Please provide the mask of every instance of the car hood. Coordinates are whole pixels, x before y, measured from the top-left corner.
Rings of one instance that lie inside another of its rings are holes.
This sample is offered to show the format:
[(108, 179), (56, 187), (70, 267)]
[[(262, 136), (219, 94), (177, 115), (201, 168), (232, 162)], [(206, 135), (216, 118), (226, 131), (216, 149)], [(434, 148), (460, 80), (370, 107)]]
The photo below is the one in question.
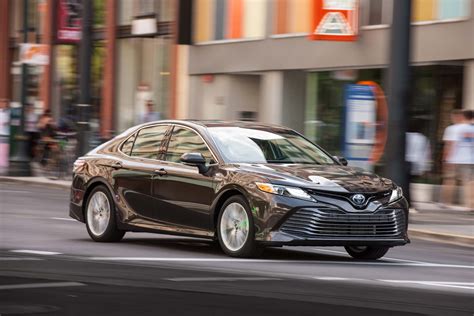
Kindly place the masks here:
[(393, 185), (392, 181), (367, 171), (363, 169), (338, 165), (319, 165), (297, 164), (240, 164), (239, 169), (265, 177), (273, 183), (278, 184), (290, 185), (319, 190), (338, 192), (355, 192), (362, 193), (386, 191), (392, 189)]

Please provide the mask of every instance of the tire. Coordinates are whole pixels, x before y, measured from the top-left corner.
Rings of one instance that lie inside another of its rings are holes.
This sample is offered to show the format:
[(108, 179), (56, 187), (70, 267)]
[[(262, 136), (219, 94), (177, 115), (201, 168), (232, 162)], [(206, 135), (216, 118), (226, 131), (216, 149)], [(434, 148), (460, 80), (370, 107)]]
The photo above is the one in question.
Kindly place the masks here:
[(348, 253), (350, 255), (354, 258), (356, 259), (369, 260), (376, 260), (381, 258), (387, 253), (390, 248), (388, 247), (381, 247), (361, 246), (363, 247), (357, 246), (346, 246), (345, 249)]
[[(246, 258), (260, 256), (263, 251), (263, 248), (259, 246), (255, 240), (255, 228), (252, 214), (248, 203), (244, 197), (239, 195), (236, 195), (229, 198), (223, 205), (219, 214), (217, 229), (217, 234), (220, 247), (228, 256)], [(228, 216), (232, 214), (236, 216), (234, 221)], [(232, 232), (228, 232), (230, 228)]]
[(109, 191), (105, 186), (101, 185), (93, 189), (88, 198), (85, 211), (85, 218), (87, 230), (89, 235), (94, 241), (101, 242), (115, 242), (120, 241), (123, 237), (126, 231), (118, 230), (116, 223), (116, 216), (114, 203)]

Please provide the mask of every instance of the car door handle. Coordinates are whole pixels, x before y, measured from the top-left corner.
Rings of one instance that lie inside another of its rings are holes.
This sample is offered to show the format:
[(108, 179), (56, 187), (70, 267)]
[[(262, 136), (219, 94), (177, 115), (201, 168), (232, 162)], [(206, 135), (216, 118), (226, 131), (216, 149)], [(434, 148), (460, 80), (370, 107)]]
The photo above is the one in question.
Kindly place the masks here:
[(154, 171), (154, 172), (160, 176), (162, 176), (167, 175), (167, 171), (163, 168), (161, 168)]
[(113, 163), (112, 163), (111, 167), (115, 169), (121, 169), (123, 166), (121, 162), (115, 162)]

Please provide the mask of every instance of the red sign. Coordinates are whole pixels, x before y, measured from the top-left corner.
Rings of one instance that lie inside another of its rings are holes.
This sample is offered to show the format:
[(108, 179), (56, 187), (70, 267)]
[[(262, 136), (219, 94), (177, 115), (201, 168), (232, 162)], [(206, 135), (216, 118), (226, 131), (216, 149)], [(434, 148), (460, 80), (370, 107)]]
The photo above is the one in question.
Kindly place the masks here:
[(82, 0), (59, 0), (58, 7), (58, 19), (57, 36), (57, 40), (61, 42), (75, 43), (79, 42), (81, 38), (82, 24), (81, 12), (82, 10)]
[(310, 36), (310, 39), (315, 40), (348, 41), (353, 41), (357, 40), (358, 26), (359, 4), (359, 0), (315, 0), (313, 26), (313, 32)]

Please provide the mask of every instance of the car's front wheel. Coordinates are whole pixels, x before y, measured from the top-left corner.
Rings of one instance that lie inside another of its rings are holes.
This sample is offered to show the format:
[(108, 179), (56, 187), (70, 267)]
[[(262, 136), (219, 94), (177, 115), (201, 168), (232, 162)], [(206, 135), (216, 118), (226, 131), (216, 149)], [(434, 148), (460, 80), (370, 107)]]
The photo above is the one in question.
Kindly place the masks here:
[(87, 230), (90, 236), (94, 241), (103, 242), (109, 242), (120, 241), (123, 237), (126, 231), (119, 230), (116, 225), (115, 212), (114, 203), (107, 188), (101, 185), (93, 189), (87, 201), (86, 210), (86, 222)]
[(356, 259), (371, 260), (376, 260), (381, 258), (388, 252), (389, 248), (390, 247), (381, 247), (359, 246), (346, 246), (345, 248), (349, 255)]
[(258, 246), (255, 240), (255, 229), (251, 212), (247, 202), (243, 196), (233, 196), (226, 201), (222, 207), (219, 216), (217, 233), (220, 246), (226, 254), (236, 257), (252, 257), (260, 255), (262, 251), (262, 248)]

